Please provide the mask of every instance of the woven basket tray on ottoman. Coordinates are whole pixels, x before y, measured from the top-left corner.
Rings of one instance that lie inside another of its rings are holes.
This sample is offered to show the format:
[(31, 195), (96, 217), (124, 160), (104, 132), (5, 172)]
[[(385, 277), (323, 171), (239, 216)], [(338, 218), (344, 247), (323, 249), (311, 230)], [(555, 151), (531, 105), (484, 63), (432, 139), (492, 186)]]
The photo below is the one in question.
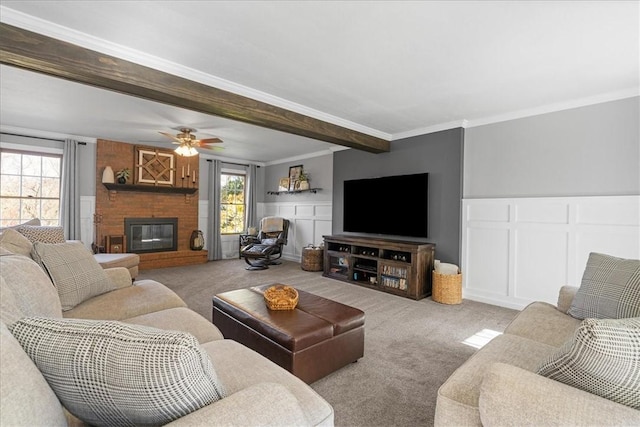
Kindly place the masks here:
[(361, 358), (364, 352), (364, 311), (302, 291), (298, 290), (298, 302), (294, 310), (269, 310), (263, 297), (264, 291), (272, 285), (266, 285), (257, 287), (226, 292), (213, 296), (213, 322), (227, 339), (232, 339), (258, 352), (289, 371), (307, 383), (311, 383)]

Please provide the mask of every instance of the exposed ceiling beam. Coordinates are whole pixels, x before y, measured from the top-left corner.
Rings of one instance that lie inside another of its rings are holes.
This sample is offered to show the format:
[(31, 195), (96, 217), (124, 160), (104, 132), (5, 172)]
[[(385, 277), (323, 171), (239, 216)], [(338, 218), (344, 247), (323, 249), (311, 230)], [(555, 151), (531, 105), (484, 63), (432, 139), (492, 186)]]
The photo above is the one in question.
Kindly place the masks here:
[(3, 23), (0, 23), (0, 63), (21, 68), (174, 106), (213, 115), (374, 153), (388, 152), (391, 147), (389, 141), (375, 137), (256, 100), (160, 71)]

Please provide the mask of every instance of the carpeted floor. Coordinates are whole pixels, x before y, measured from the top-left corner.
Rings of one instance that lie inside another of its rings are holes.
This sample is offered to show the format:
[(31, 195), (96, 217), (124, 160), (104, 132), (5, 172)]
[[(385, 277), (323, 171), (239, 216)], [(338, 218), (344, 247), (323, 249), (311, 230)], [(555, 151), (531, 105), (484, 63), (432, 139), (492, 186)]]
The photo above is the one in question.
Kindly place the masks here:
[(243, 260), (224, 260), (193, 266), (168, 268), (142, 271), (139, 278), (154, 279), (168, 286), (184, 299), (190, 308), (211, 320), (211, 297), (217, 293), (266, 283), (282, 283), (356, 307), (365, 312), (365, 354), (362, 359), (312, 384), (313, 388), (335, 407), (335, 426), (427, 426), (433, 424), (437, 390), (450, 374), (475, 352), (474, 348), (461, 342), (484, 329), (502, 332), (517, 311), (467, 300), (458, 305), (446, 305), (435, 303), (429, 298), (416, 301), (322, 277), (321, 272), (304, 272), (298, 263), (287, 261), (263, 271), (247, 271)]

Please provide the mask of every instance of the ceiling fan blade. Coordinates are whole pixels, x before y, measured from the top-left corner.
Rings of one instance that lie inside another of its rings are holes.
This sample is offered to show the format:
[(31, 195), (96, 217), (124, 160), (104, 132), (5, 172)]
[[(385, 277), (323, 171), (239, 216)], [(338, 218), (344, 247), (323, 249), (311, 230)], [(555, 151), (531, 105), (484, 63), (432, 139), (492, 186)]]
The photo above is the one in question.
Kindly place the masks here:
[(198, 148), (215, 151), (220, 150), (224, 150), (224, 147), (218, 146), (199, 146)]
[(178, 142), (178, 143), (182, 143), (183, 141), (179, 139), (175, 136), (171, 134), (164, 132), (158, 132), (161, 134), (169, 138)]
[(219, 138), (210, 138), (206, 139), (203, 139), (195, 141), (200, 145), (198, 146), (203, 146), (203, 144), (220, 143), (224, 142)]

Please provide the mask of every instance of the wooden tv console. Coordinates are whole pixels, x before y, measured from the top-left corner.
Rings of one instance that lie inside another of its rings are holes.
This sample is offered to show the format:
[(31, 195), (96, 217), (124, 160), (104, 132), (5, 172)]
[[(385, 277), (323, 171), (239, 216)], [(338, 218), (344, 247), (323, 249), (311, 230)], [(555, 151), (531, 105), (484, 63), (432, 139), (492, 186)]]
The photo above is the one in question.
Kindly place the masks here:
[(324, 236), (324, 265), (323, 276), (418, 300), (431, 295), (431, 283), (435, 252), (435, 244), (401, 240), (372, 237), (338, 235)]

